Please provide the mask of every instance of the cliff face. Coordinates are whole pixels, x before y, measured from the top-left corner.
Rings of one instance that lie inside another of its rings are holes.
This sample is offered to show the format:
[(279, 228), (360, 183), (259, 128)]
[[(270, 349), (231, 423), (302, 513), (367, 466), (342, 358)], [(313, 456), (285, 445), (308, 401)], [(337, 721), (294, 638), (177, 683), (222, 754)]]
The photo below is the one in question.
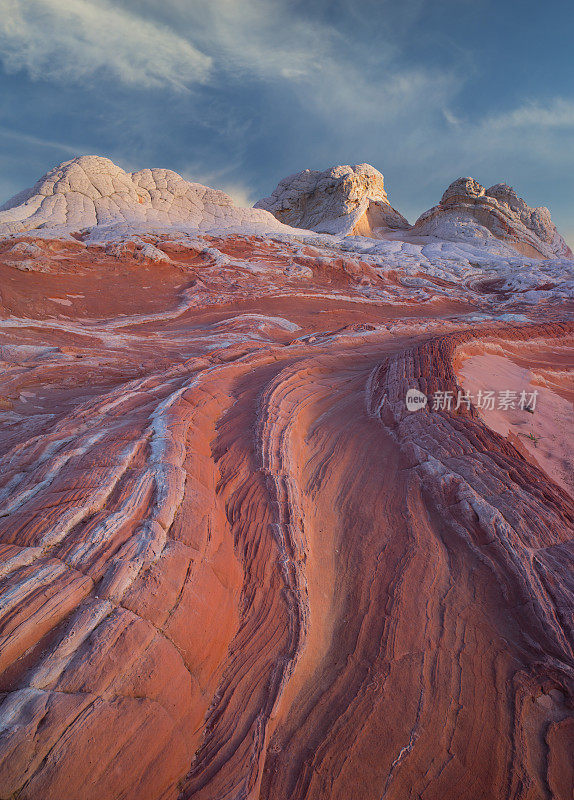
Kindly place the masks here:
[(454, 240), (484, 240), (490, 235), (510, 245), (525, 255), (535, 257), (572, 257), (572, 252), (558, 232), (551, 219), (549, 210), (545, 207), (531, 208), (508, 185), (501, 183), (486, 189), (472, 178), (459, 178), (448, 187), (438, 205), (421, 215), (413, 227), (413, 231), (421, 235), (431, 235), (441, 239)]
[(408, 221), (390, 205), (384, 186), (383, 175), (367, 163), (353, 166), (338, 166), (321, 172), (308, 170), (288, 177), (281, 181), (270, 197), (260, 200), (255, 207), (269, 211), (285, 224), (324, 233), (338, 234), (377, 235), (378, 229), (406, 229), (410, 227)]
[[(466, 241), (396, 241), (324, 236), (292, 230), (261, 210), (272, 235), (257, 233), (251, 222), (231, 232), (227, 215), (218, 233), (184, 221), (62, 227), (45, 216), (46, 228), (0, 237), (0, 798), (24, 800), (329, 800), (571, 800), (574, 690), (572, 544), (574, 529), (572, 260), (532, 258)], [(120, 174), (113, 191), (101, 185), (89, 208), (123, 192)], [(125, 193), (149, 187), (145, 172), (129, 178)], [(412, 412), (405, 400), (414, 389), (428, 401)], [(158, 211), (160, 198), (152, 187), (143, 206)], [(496, 389), (496, 405), (489, 410), (478, 397)], [(62, 182), (46, 199), (69, 192)]]

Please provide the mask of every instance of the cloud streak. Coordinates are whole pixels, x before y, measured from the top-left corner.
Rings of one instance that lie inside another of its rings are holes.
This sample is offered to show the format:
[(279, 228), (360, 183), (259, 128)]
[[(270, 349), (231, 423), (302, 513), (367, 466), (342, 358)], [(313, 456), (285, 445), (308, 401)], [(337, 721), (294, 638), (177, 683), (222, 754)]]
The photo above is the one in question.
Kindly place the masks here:
[(552, 166), (559, 165), (563, 171), (574, 165), (574, 153), (571, 142), (574, 131), (574, 101), (564, 97), (555, 97), (540, 101), (527, 101), (509, 110), (492, 114), (473, 120), (459, 118), (447, 109), (442, 112), (449, 125), (445, 137), (453, 152), (480, 154), (483, 160), (492, 160), (512, 157), (525, 152), (539, 165)]
[[(536, 82), (529, 71), (501, 80), (499, 63), (488, 58), (484, 31), (476, 30), (476, 1), (446, 0), (431, 5), (425, 0), (362, 0), (117, 0), (0, 0), (0, 58), (15, 75), (0, 77), (5, 150), (3, 181), (31, 181), (46, 169), (45, 161), (75, 154), (74, 142), (82, 142), (89, 151), (108, 155), (132, 170), (148, 164), (171, 167), (193, 179), (229, 190), (244, 204), (269, 193), (279, 178), (301, 169), (367, 161), (384, 171), (394, 202), (412, 219), (435, 202), (449, 182), (460, 175), (472, 174), (487, 185), (506, 179), (534, 204), (546, 202), (571, 230), (573, 204), (566, 175), (574, 166), (571, 138), (574, 127), (574, 106), (570, 85)], [(448, 10), (468, 5), (469, 15), (464, 25)], [(9, 130), (30, 135), (10, 138)], [(495, 0), (480, 0), (494, 9)], [(25, 102), (13, 103), (23, 91)]]
[(192, 83), (205, 83), (210, 76), (211, 59), (179, 35), (165, 26), (142, 18), (102, 0), (0, 0), (0, 55), (7, 71), (26, 70), (33, 79), (43, 79), (68, 83), (76, 83), (100, 77), (111, 77), (127, 86), (145, 88), (169, 87), (184, 92)]
[(486, 123), (495, 130), (531, 127), (540, 128), (569, 128), (574, 129), (574, 102), (563, 98), (554, 98), (545, 104), (538, 102), (528, 102), (517, 108), (489, 119)]

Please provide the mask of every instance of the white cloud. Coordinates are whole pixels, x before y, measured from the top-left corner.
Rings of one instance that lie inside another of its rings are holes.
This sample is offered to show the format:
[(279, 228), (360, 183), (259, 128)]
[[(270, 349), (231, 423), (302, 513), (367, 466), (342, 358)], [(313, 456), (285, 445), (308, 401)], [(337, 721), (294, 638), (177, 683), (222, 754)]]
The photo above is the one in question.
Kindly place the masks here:
[(488, 116), (474, 123), (462, 119), (457, 116), (448, 108), (443, 109), (443, 114), (447, 122), (454, 126), (464, 124), (469, 129), (489, 129), (496, 132), (501, 131), (512, 131), (518, 129), (549, 129), (574, 128), (574, 101), (560, 97), (555, 97), (544, 102), (538, 101), (529, 101), (511, 110)]
[(44, 148), (65, 154), (74, 157), (78, 155), (87, 154), (84, 148), (48, 139), (45, 139), (31, 135), (24, 134), (18, 131), (10, 130), (0, 125), (0, 140), (3, 138), (23, 143), (34, 148)]
[(210, 74), (211, 60), (184, 38), (168, 28), (116, 7), (104, 0), (0, 0), (0, 56), (9, 71), (27, 70), (33, 79), (48, 79), (66, 82), (79, 82), (105, 73), (110, 74), (122, 83), (134, 87), (169, 87), (183, 91), (192, 83), (204, 83)]
[(240, 159), (232, 159), (222, 167), (217, 169), (206, 169), (199, 159), (187, 164), (181, 171), (182, 177), (191, 182), (200, 184), (221, 190), (230, 195), (235, 205), (242, 207), (251, 207), (258, 198), (248, 184), (237, 178), (236, 174), (240, 169)]
[(529, 127), (544, 128), (574, 128), (574, 102), (563, 98), (555, 98), (546, 103), (534, 102), (528, 102), (509, 112), (488, 118), (484, 124), (496, 130), (505, 129), (512, 129)]
[(510, 162), (523, 157), (547, 169), (558, 168), (562, 173), (574, 164), (574, 152), (571, 142), (574, 131), (574, 102), (561, 96), (541, 101), (529, 101), (507, 111), (485, 116), (474, 121), (460, 120), (451, 129), (451, 136), (446, 139), (456, 144), (458, 152), (480, 154), (484, 162), (506, 159)]
[(447, 108), (443, 108), (443, 115), (446, 121), (451, 125), (455, 126), (461, 124), (461, 119), (452, 112)]

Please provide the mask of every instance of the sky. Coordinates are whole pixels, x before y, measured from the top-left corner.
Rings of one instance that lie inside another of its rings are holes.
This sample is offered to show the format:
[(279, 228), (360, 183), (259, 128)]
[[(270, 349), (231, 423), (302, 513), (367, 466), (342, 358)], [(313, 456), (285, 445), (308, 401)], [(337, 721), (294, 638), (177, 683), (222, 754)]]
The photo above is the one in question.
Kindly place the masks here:
[(53, 166), (81, 154), (103, 154), (128, 171), (149, 167), (168, 167), (192, 180), (225, 190), (242, 206), (269, 195), (281, 178), (304, 169), (324, 169), (339, 164), (370, 163), (383, 173), (390, 202), (411, 221), (438, 201), (446, 187), (459, 176), (473, 176), (486, 186), (508, 182), (531, 206), (549, 206), (556, 225), (574, 249), (574, 2), (567, 0), (205, 0), (0, 0), (0, 203), (29, 186)]

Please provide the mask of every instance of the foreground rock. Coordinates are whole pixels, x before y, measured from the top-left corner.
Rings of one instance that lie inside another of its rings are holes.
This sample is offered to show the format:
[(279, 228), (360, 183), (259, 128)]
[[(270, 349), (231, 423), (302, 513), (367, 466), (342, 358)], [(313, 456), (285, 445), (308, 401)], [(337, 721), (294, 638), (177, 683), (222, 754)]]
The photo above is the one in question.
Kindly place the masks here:
[[(535, 259), (470, 243), (379, 241), (291, 233), (207, 235), (183, 230), (181, 221), (166, 230), (93, 230), (84, 236), (14, 235), (0, 239), (0, 798), (24, 800), (412, 800), (570, 800), (574, 686), (572, 550), (574, 502), (568, 488), (574, 447), (536, 447), (557, 409), (564, 418), (564, 437), (572, 437), (573, 261)], [(471, 379), (486, 391), (494, 357), (512, 365), (510, 391), (541, 389), (540, 409), (490, 417), (473, 403), (433, 405), (434, 394), (456, 399)], [(424, 410), (408, 412), (404, 398), (411, 388), (431, 398)]]

